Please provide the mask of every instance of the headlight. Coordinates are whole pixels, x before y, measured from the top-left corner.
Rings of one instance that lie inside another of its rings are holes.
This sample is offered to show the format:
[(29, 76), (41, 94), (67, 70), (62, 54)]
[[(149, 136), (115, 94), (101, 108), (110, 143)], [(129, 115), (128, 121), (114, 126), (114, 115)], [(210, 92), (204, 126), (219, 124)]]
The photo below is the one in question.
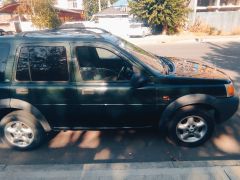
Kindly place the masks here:
[(225, 84), (226, 91), (227, 97), (231, 97), (234, 96), (235, 92), (235, 91), (234, 87), (232, 83), (228, 84)]

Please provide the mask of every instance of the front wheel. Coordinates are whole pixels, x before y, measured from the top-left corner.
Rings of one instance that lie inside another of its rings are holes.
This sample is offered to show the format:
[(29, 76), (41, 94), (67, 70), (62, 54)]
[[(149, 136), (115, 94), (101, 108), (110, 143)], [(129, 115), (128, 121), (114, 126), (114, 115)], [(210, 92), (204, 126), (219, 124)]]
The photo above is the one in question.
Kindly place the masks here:
[(21, 110), (17, 111), (15, 111), (10, 113), (3, 118), (0, 123), (0, 129), (2, 140), (6, 143), (12, 148), (20, 150), (26, 150), (31, 149), (37, 146), (42, 142), (44, 135), (44, 131), (40, 124), (35, 117), (31, 114)]
[(188, 147), (195, 147), (201, 145), (207, 141), (211, 136), (213, 132), (214, 128), (214, 121), (207, 113), (202, 110), (195, 107), (195, 108), (186, 109), (182, 109), (177, 112), (170, 123), (168, 128), (168, 132), (169, 138), (177, 144)]

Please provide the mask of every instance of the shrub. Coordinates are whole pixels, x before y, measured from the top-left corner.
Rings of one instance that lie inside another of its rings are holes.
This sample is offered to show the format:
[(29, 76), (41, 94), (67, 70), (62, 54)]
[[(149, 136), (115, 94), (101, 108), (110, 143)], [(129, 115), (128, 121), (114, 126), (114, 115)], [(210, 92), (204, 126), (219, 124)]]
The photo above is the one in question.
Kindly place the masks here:
[(133, 0), (129, 2), (130, 9), (131, 7), (130, 13), (137, 17), (138, 18), (148, 23), (152, 28), (155, 27), (159, 28), (162, 27), (162, 31), (167, 33), (168, 34), (173, 34), (179, 31), (179, 29), (183, 27), (187, 18), (188, 14), (190, 11), (187, 6), (188, 0)]

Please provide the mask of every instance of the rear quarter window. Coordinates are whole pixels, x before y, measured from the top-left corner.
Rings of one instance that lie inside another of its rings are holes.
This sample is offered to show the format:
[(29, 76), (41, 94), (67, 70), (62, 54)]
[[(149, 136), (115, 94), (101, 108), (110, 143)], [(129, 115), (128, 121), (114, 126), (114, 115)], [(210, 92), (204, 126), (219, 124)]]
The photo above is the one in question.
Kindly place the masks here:
[(10, 49), (10, 45), (6, 43), (0, 43), (0, 81), (4, 81), (5, 77), (4, 76), (6, 68), (7, 61), (9, 54)]

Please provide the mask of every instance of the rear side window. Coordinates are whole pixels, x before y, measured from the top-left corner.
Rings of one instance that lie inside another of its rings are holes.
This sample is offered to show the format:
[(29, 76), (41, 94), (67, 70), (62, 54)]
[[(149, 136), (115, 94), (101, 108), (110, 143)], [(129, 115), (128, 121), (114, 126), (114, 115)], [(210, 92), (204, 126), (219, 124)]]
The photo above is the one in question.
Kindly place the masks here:
[(45, 46), (35, 46), (33, 47), (23, 47), (21, 48), (17, 66), (16, 79), (20, 81), (66, 81), (69, 79), (67, 62), (67, 58), (66, 51), (65, 47), (59, 46), (55, 47)]
[(7, 61), (10, 49), (10, 45), (5, 43), (0, 43), (0, 81), (3, 81), (4, 79), (4, 77), (6, 66)]

